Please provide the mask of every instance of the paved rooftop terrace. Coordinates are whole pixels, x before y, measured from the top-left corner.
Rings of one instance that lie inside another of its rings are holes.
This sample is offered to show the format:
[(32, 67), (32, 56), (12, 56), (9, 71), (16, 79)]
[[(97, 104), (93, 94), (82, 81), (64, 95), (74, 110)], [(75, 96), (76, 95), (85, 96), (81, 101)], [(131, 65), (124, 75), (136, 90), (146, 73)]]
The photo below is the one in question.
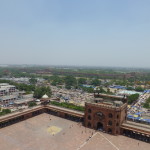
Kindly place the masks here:
[(56, 150), (131, 150), (141, 150), (141, 149), (145, 150), (149, 150), (150, 146), (150, 144), (122, 136), (114, 136), (100, 132), (95, 132), (94, 130), (86, 128), (82, 126), (79, 123), (68, 120), (51, 115), (45, 113), (26, 120), (12, 125), (4, 128), (0, 129), (0, 150)]

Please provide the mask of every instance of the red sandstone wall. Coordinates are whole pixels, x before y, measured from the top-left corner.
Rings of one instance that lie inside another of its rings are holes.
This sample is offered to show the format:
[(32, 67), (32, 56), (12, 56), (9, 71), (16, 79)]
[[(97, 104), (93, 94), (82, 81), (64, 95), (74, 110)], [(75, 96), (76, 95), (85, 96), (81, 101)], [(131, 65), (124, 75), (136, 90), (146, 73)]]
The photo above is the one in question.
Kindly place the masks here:
[[(115, 134), (120, 134), (120, 127), (126, 115), (125, 114), (125, 109), (113, 109), (105, 107), (101, 107), (97, 105), (87, 104), (86, 103), (85, 114), (85, 119), (84, 123), (86, 127), (90, 127), (89, 125), (91, 125), (91, 129), (92, 128), (97, 129), (97, 125), (99, 121), (100, 122), (103, 124), (103, 129), (105, 132), (109, 132), (110, 128), (112, 130), (112, 134), (117, 135)], [(97, 115), (98, 112), (100, 112), (104, 115), (102, 117)], [(110, 122), (108, 121), (112, 122), (112, 125), (108, 123)], [(91, 113), (89, 113), (89, 108), (91, 111)], [(112, 117), (110, 117), (110, 114), (112, 114)], [(90, 115), (91, 121), (89, 118)]]

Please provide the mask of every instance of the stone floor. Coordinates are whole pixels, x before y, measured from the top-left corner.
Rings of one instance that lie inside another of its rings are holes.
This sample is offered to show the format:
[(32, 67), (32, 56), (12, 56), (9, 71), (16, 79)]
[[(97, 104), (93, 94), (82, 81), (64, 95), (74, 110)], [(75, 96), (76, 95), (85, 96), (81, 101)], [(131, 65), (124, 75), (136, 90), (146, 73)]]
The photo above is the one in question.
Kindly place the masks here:
[(86, 128), (75, 122), (54, 116), (47, 114), (42, 114), (37, 116), (13, 125), (0, 129), (0, 150), (116, 150), (141, 150), (141, 149), (145, 150), (149, 150), (150, 148), (150, 144), (132, 139), (127, 137), (121, 136), (114, 136), (107, 134), (99, 132), (95, 132), (94, 130)]
[(79, 150), (149, 150), (150, 148), (150, 144), (140, 141), (136, 140), (123, 136), (111, 136), (111, 135), (99, 132), (96, 132), (93, 137), (89, 139), (89, 141), (84, 143)]

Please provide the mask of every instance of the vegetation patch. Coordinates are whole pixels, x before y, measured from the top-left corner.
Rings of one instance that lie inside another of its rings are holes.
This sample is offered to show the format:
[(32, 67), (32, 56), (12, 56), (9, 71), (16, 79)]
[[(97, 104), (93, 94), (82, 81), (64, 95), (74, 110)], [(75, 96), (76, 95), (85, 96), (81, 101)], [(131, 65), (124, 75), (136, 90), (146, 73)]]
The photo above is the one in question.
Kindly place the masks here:
[(0, 111), (0, 116), (5, 115), (11, 113), (11, 110), (9, 109), (3, 109), (1, 113)]
[(137, 100), (138, 100), (139, 96), (139, 94), (133, 94), (127, 97), (128, 99), (128, 104), (132, 104), (133, 103)]
[(144, 104), (143, 107), (146, 108), (150, 109), (150, 98), (148, 98)]
[(51, 97), (52, 92), (51, 91), (50, 87), (37, 87), (34, 92), (34, 98), (39, 98), (37, 99), (43, 98), (41, 97), (45, 94), (49, 97)]
[(49, 103), (52, 105), (58, 106), (71, 109), (79, 111), (83, 111), (82, 112), (86, 109), (82, 106), (79, 106), (72, 104), (64, 102), (60, 103), (60, 102), (53, 101)]
[(37, 105), (35, 102), (31, 102), (27, 105), (30, 107), (33, 107)]

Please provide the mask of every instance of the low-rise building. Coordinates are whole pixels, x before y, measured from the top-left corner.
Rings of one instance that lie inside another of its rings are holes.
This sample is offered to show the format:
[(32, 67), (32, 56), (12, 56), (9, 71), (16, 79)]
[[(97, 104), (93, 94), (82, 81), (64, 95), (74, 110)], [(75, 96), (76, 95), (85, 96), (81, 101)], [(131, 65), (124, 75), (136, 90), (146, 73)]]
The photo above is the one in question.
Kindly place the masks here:
[(29, 99), (25, 99), (15, 100), (14, 102), (14, 106), (18, 106), (17, 107), (19, 106), (26, 105), (30, 102), (33, 102), (34, 101), (33, 98), (27, 98)]
[(10, 85), (7, 83), (1, 83), (0, 86), (0, 96), (8, 95), (14, 92), (16, 92), (16, 87), (12, 85)]
[(10, 105), (14, 104), (14, 101), (18, 99), (18, 96), (16, 95), (10, 95), (6, 96), (2, 96), (0, 97), (0, 101), (1, 105), (7, 105), (5, 106)]

